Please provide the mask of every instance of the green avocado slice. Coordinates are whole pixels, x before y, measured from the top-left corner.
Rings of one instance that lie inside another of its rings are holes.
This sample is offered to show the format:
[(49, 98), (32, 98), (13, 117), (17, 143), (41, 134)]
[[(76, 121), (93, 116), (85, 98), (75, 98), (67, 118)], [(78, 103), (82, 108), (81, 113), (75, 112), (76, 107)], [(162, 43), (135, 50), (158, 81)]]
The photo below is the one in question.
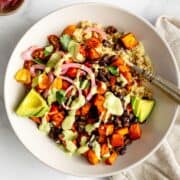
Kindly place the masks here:
[(142, 123), (147, 119), (153, 109), (154, 105), (155, 105), (155, 101), (153, 100), (146, 100), (139, 98), (141, 97), (134, 96), (136, 97), (133, 97), (131, 102), (133, 111), (136, 117), (137, 117), (139, 122)]
[(18, 106), (16, 110), (16, 114), (23, 117), (32, 117), (30, 116), (40, 117), (44, 115), (49, 109), (49, 108), (46, 102), (40, 94), (33, 89), (30, 90), (30, 91), (21, 102), (19, 106)]

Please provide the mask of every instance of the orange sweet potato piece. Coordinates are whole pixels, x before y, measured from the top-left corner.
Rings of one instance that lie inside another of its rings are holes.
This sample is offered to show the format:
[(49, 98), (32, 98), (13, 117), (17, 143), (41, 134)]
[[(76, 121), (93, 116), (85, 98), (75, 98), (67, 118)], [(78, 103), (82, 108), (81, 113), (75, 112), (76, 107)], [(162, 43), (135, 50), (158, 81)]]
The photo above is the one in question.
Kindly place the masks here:
[(124, 137), (120, 134), (116, 133), (112, 135), (111, 140), (111, 145), (115, 147), (122, 146), (124, 145)]
[(92, 49), (88, 49), (87, 54), (88, 58), (92, 60), (96, 60), (100, 58), (100, 55), (95, 49), (91, 48)]
[(94, 105), (97, 107), (98, 111), (102, 113), (103, 112), (106, 110), (103, 105), (105, 100), (105, 98), (101, 95), (96, 95), (94, 102)]
[(91, 163), (93, 165), (95, 165), (99, 163), (99, 162), (98, 158), (93, 150), (88, 150), (87, 154), (87, 158), (90, 164)]
[(70, 25), (68, 26), (64, 29), (63, 34), (68, 34), (66, 35), (72, 36), (76, 28), (76, 25)]
[(87, 40), (86, 40), (85, 44), (87, 48), (95, 48), (99, 46), (100, 44), (100, 42), (98, 38), (94, 37), (91, 38)]
[(106, 144), (102, 144), (101, 149), (101, 156), (105, 156), (104, 155), (109, 153), (109, 148), (107, 144), (105, 143)]
[(132, 49), (134, 47), (138, 44), (138, 40), (137, 42), (135, 35), (131, 33), (127, 33), (129, 34), (125, 34), (125, 35), (121, 37), (121, 40), (124, 46), (128, 49)]
[(31, 117), (30, 119), (36, 123), (40, 124), (41, 123), (41, 119), (37, 117)]
[(98, 130), (99, 134), (104, 136), (108, 136), (112, 134), (114, 130), (114, 125), (112, 124), (103, 124), (99, 126)]
[(116, 160), (118, 156), (119, 155), (115, 152), (114, 152), (106, 159), (105, 163), (108, 165), (112, 165)]
[(118, 59), (114, 61), (111, 65), (112, 66), (117, 66), (125, 64), (124, 63), (124, 61), (119, 57), (120, 58), (116, 58)]
[(61, 112), (59, 112), (51, 116), (50, 120), (51, 120), (54, 125), (54, 126), (59, 127), (60, 127), (61, 124), (64, 118), (64, 114)]
[(40, 89), (47, 89), (49, 87), (50, 83), (48, 76), (46, 74), (42, 74), (39, 76), (38, 85)]
[(81, 109), (81, 115), (83, 116), (87, 115), (87, 114), (89, 111), (91, 107), (91, 103), (89, 102), (85, 104)]
[(117, 128), (116, 133), (122, 135), (123, 136), (128, 134), (129, 132), (128, 128), (126, 127), (122, 128), (118, 129)]
[(105, 93), (107, 89), (107, 87), (105, 83), (101, 81), (98, 81), (97, 84), (97, 94), (101, 94), (101, 95)]
[(141, 136), (142, 132), (139, 124), (137, 122), (136, 124), (132, 124), (130, 127), (129, 132), (130, 138), (134, 140), (137, 139), (139, 139)]
[(24, 68), (20, 69), (19, 69), (16, 73), (15, 77), (16, 81), (24, 84), (29, 84), (31, 81), (31, 75), (29, 70)]
[(55, 88), (59, 90), (62, 88), (62, 79), (59, 77), (58, 77), (53, 81), (52, 86), (52, 88)]
[(66, 82), (68, 81), (63, 80), (62, 83), (62, 89), (65, 90), (70, 86), (70, 83)]
[(98, 142), (101, 144), (106, 142), (106, 136), (104, 135), (100, 135), (98, 139)]

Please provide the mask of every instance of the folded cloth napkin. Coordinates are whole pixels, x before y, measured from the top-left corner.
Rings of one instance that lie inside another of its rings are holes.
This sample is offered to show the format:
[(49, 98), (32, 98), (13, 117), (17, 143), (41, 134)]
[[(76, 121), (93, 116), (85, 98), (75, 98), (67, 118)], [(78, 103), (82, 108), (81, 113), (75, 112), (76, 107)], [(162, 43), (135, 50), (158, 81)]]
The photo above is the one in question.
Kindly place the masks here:
[[(112, 180), (180, 180), (180, 124), (180, 110), (176, 121), (176, 122), (168, 137), (167, 138), (163, 143), (159, 149), (148, 159), (146, 161), (130, 170), (122, 172), (121, 174), (111, 177)], [(169, 44), (176, 58), (179, 65), (180, 65), (180, 19), (172, 17), (165, 16), (161, 16), (157, 19), (156, 24), (156, 28), (157, 30), (160, 34)]]

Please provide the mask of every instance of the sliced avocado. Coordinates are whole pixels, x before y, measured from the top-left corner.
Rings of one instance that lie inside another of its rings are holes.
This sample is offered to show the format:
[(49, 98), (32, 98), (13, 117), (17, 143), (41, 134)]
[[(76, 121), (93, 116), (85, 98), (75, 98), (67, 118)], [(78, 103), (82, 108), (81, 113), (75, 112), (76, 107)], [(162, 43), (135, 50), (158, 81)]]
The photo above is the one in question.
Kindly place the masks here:
[(46, 106), (42, 108), (40, 112), (39, 112), (34, 116), (39, 117), (43, 117), (45, 114), (46, 113), (50, 110), (48, 106)]
[(38, 93), (33, 89), (30, 90), (30, 91), (25, 97), (20, 104), (16, 110), (16, 114), (20, 116), (27, 117), (35, 116), (39, 117), (44, 115), (47, 111), (44, 110), (45, 109), (47, 110), (48, 106), (46, 102), (41, 96), (39, 93)]
[(133, 97), (131, 102), (134, 114), (137, 116), (135, 117), (138, 117), (139, 111), (140, 110), (136, 107), (139, 107), (139, 105), (141, 102), (141, 98), (137, 96), (136, 96), (134, 97)]
[(151, 100), (142, 100), (141, 104), (139, 108), (140, 109), (139, 116), (139, 122), (141, 122), (141, 123), (145, 121), (148, 117), (152, 111), (155, 104), (155, 101)]
[(145, 121), (147, 119), (153, 108), (155, 103), (154, 100), (148, 100), (140, 99), (142, 98), (135, 96), (137, 97), (133, 97), (131, 102), (133, 111), (135, 115), (141, 123)]

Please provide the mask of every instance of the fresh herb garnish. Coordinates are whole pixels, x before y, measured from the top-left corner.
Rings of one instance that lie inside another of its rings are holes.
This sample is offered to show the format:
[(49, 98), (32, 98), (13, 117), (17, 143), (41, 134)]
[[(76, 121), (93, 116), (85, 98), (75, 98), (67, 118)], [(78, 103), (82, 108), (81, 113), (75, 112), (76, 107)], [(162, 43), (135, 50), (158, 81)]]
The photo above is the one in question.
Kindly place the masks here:
[(117, 76), (119, 73), (119, 71), (118, 67), (114, 66), (108, 66), (107, 68), (109, 72), (113, 75)]
[(45, 47), (44, 51), (44, 55), (47, 57), (48, 56), (53, 52), (54, 48), (52, 45), (48, 45), (50, 46)]
[(57, 102), (61, 105), (62, 103), (66, 101), (65, 91), (64, 90), (60, 90), (56, 92), (56, 98)]
[(60, 41), (62, 45), (64, 50), (67, 50), (68, 48), (68, 46), (71, 40), (71, 37), (69, 35), (65, 34), (61, 37), (60, 36)]

